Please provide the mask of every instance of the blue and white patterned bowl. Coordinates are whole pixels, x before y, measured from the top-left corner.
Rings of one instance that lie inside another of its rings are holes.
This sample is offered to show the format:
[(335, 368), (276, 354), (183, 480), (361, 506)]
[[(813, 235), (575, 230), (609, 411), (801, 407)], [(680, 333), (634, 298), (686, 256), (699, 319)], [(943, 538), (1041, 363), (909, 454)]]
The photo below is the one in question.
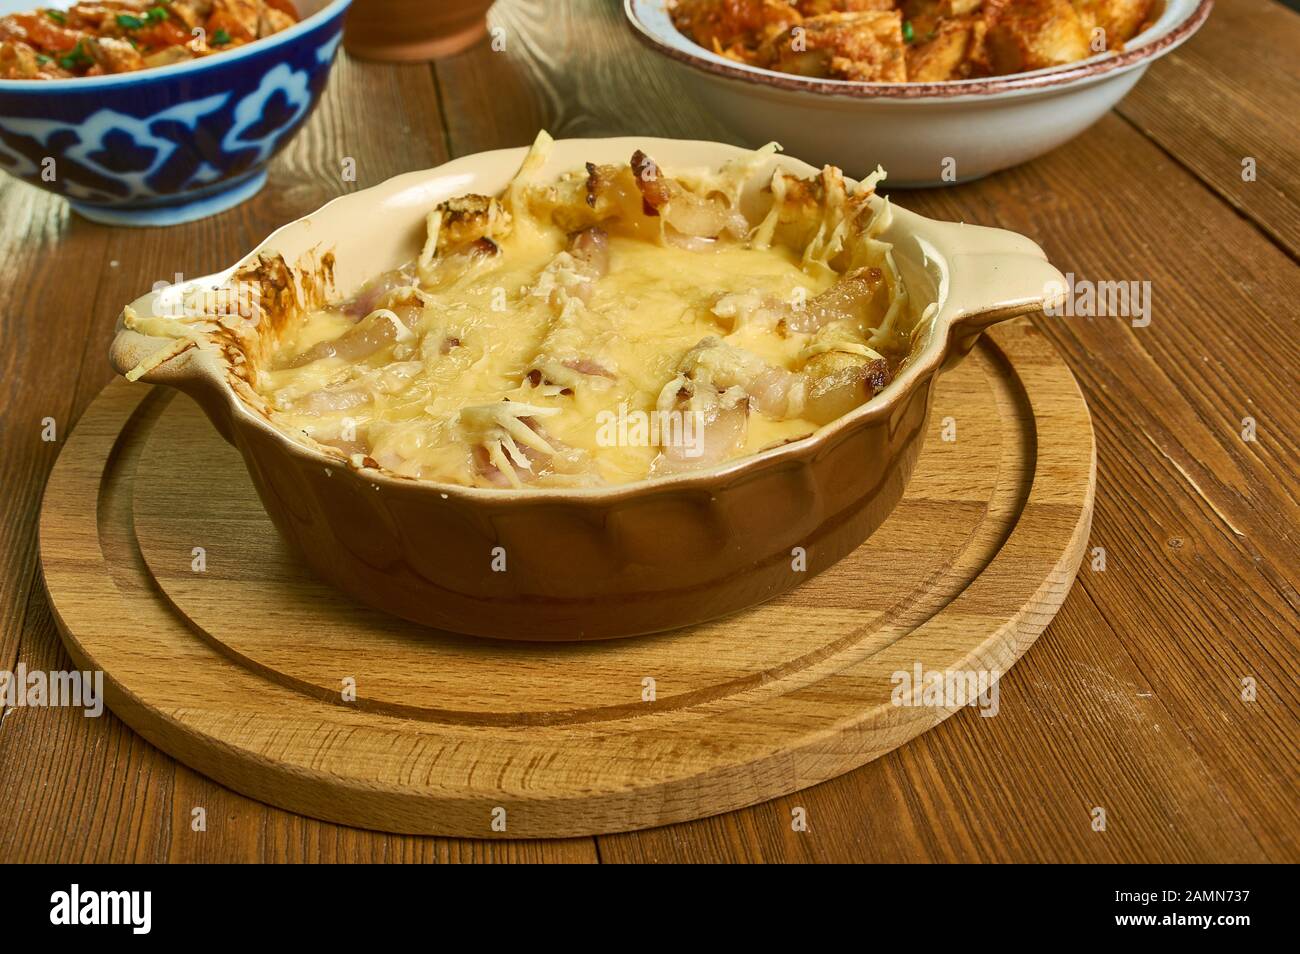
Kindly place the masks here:
[[(253, 196), (265, 184), (267, 163), (303, 124), (321, 96), (340, 40), (343, 16), (351, 0), (295, 0), (303, 19), (292, 28), (229, 52), (171, 66), (118, 75), (49, 81), (0, 80), (0, 168), (38, 187), (66, 197), (74, 210), (93, 221), (114, 225), (161, 226), (195, 220), (225, 210)], [(68, 6), (72, 0), (0, 0), (0, 15), (46, 6)]]

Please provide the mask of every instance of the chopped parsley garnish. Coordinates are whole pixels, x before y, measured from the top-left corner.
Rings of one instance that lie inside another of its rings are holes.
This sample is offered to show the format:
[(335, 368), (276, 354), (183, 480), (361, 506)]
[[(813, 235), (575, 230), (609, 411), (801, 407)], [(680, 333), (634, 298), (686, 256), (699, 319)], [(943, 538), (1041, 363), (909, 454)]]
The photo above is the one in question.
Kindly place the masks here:
[(218, 46), (230, 43), (232, 38), (226, 30), (222, 29), (218, 29), (213, 35), (212, 40), (212, 46)]
[(912, 43), (915, 38), (915, 34), (913, 26), (910, 21), (904, 21), (902, 24), (902, 36), (905, 43)]
[(93, 60), (86, 52), (83, 47), (83, 41), (79, 40), (74, 48), (66, 55), (59, 57), (58, 62), (61, 67), (70, 71), (79, 66), (88, 66), (92, 64)]
[(51, 58), (47, 55), (43, 54), (36, 54), (36, 61), (38, 65), (45, 65), (51, 62)]
[(64, 12), (52, 9), (49, 9), (44, 11), (47, 17), (54, 22), (60, 25), (66, 25), (67, 20)]
[(139, 29), (144, 26), (146, 21), (134, 16), (127, 14), (118, 14), (115, 18), (117, 25), (128, 30), (134, 30)]
[(149, 9), (146, 13), (146, 18), (149, 23), (158, 23), (168, 18), (168, 12), (165, 7), (160, 5)]

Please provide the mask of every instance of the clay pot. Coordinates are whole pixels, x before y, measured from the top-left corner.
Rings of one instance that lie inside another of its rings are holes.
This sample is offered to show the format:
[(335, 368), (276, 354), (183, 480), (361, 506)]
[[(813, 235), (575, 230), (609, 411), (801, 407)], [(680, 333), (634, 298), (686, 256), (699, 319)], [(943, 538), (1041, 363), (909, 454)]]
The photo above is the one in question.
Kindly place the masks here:
[(358, 58), (385, 61), (420, 61), (450, 56), (469, 48), (485, 36), (487, 31), (486, 14), (493, 0), (354, 0), (345, 23), (344, 46), (348, 53)]
[[(883, 391), (808, 436), (707, 468), (606, 487), (491, 489), (409, 478), (294, 434), (274, 420), (246, 383), (281, 332), (303, 315), (295, 295), (278, 296), (235, 348), (230, 336), (204, 331), (201, 347), (179, 348), (177, 339), (127, 328), (124, 310), (110, 354), (115, 369), (147, 383), (181, 388), (197, 400), (222, 435), (240, 449), (267, 514), (313, 572), (357, 601), (437, 629), (510, 640), (581, 640), (631, 636), (698, 624), (775, 598), (851, 553), (881, 525), (901, 498), (922, 448), (938, 374), (959, 362), (992, 323), (1061, 306), (1067, 282), (1032, 240), (1008, 231), (926, 219), (893, 205), (886, 231), (918, 324), (910, 361)], [(455, 194), (499, 195), (516, 176), (527, 148), (473, 154), (348, 195), (281, 229), (245, 259), (258, 288), (326, 288), (335, 301), (420, 253), (429, 202)], [(776, 166), (804, 178), (820, 171), (787, 155), (763, 157), (728, 144), (638, 137), (560, 140), (534, 175), (540, 183), (590, 163), (619, 163), (640, 147), (669, 169), (715, 169), (728, 162), (750, 162), (742, 202), (759, 222), (773, 201), (769, 185)], [(250, 273), (230, 269), (151, 292), (129, 306), (136, 316), (175, 314), (196, 290), (227, 287)], [(791, 573), (793, 548), (803, 548), (806, 564)], [(508, 572), (491, 572), (492, 560), (508, 553)]]

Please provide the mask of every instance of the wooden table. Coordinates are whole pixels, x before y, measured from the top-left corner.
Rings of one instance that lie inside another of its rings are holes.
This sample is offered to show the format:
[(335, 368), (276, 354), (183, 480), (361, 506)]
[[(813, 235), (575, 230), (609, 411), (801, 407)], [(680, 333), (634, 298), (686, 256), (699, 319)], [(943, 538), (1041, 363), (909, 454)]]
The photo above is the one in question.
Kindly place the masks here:
[[(1269, 0), (1222, 0), (1200, 35), (1156, 65), (1120, 108), (1072, 144), (1030, 164), (970, 185), (893, 196), (923, 214), (1011, 228), (1034, 237), (1062, 270), (1095, 280), (1151, 281), (1154, 317), (1146, 328), (1115, 317), (1037, 320), (1072, 365), (1092, 409), (1099, 447), (1098, 492), (1091, 546), (1105, 549), (1105, 570), (1084, 568), (1058, 618), (1003, 682), (1000, 717), (986, 720), (968, 709), (889, 756), (797, 796), (711, 819), (644, 832), (553, 842), (493, 842), (393, 836), (344, 828), (288, 814), (226, 791), (152, 748), (112, 716), (87, 720), (78, 710), (18, 708), (0, 718), (0, 860), (53, 861), (815, 860), (928, 861), (1300, 861), (1297, 752), (1297, 567), (1300, 563), (1300, 348), (1297, 344), (1300, 231), (1300, 16)], [(492, 16), (506, 50), (480, 47), (432, 67), (368, 65), (341, 56), (319, 112), (272, 166), (269, 187), (241, 208), (202, 222), (166, 230), (112, 230), (74, 218), (63, 201), (6, 177), (0, 183), (0, 669), (69, 669), (40, 582), (35, 536), (41, 490), (64, 437), (111, 374), (104, 356), (119, 307), (156, 281), (203, 274), (227, 265), (273, 229), (339, 194), (466, 153), (527, 143), (541, 126), (558, 136), (647, 135), (732, 139), (627, 32), (617, 0), (499, 2)], [(809, 832), (790, 831), (791, 804), (807, 808)], [(207, 807), (208, 831), (190, 831), (193, 807)], [(356, 159), (357, 182), (341, 181), (344, 158)], [(44, 419), (55, 420), (59, 441), (42, 441)], [(1244, 158), (1256, 159), (1257, 180), (1242, 181)], [(1093, 831), (1094, 808), (1106, 809), (1106, 831)], [(1254, 419), (1255, 440), (1243, 440), (1244, 418)], [(1255, 700), (1243, 701), (1243, 679), (1255, 685)]]

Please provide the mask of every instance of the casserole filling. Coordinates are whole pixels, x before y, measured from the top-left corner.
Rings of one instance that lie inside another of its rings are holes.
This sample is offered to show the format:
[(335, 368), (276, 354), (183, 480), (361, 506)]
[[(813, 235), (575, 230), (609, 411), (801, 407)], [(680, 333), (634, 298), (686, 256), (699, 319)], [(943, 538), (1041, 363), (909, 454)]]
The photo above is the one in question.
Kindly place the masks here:
[(754, 66), (802, 76), (877, 83), (931, 83), (1011, 74), (1059, 66), (1123, 48), (1123, 44), (1147, 28), (1163, 10), (1158, 0), (678, 0), (670, 6), (674, 25), (688, 38), (719, 55)]
[[(605, 486), (706, 468), (806, 436), (870, 399), (891, 381), (908, 355), (914, 319), (887, 244), (877, 237), (889, 220), (888, 203), (872, 196), (877, 175), (852, 188), (833, 166), (806, 180), (778, 169), (762, 188), (744, 188), (774, 146), (717, 171), (667, 171), (639, 150), (624, 164), (588, 165), (551, 181), (537, 181), (551, 141), (543, 133), (507, 189), (497, 196), (466, 195), (443, 202), (428, 214), (427, 240), (418, 259), (375, 278), (349, 300), (309, 309), (278, 327), (247, 380), (269, 418), (287, 432), (353, 463), (417, 479), (485, 487)], [(161, 320), (128, 315), (128, 325), (158, 335)]]
[(77, 3), (67, 9), (45, 8), (0, 17), (0, 79), (58, 79), (115, 74), (171, 65), (227, 51), (287, 29), (299, 21), (293, 0), (97, 0)]

